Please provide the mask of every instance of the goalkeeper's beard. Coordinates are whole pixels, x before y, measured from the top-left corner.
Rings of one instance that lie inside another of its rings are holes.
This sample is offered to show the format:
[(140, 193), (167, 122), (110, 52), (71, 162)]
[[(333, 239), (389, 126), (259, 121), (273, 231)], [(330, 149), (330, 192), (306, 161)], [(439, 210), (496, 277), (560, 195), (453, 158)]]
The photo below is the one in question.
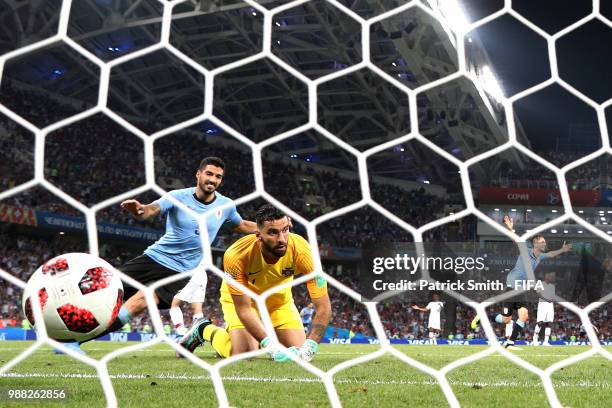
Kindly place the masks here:
[(266, 252), (271, 254), (279, 258), (285, 255), (285, 254), (287, 250), (287, 244), (277, 244), (276, 246), (272, 246), (268, 244), (264, 241), (262, 239), (262, 244), (265, 251)]

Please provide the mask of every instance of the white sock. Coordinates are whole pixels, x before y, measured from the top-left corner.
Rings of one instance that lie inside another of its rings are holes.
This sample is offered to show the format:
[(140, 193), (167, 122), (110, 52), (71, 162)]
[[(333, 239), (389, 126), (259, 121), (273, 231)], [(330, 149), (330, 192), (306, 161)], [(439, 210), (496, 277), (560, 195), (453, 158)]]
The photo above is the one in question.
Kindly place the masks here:
[(512, 320), (508, 322), (505, 327), (505, 337), (508, 338), (512, 335), (514, 321)]
[(170, 317), (173, 325), (175, 329), (184, 326), (184, 322), (183, 315), (182, 311), (180, 307), (174, 307), (169, 310)]
[(196, 321), (195, 320), (203, 318), (203, 314), (204, 313), (201, 312), (193, 314), (192, 321)]
[(538, 342), (539, 338), (539, 333), (541, 329), (541, 326), (538, 324), (537, 323), (534, 329), (533, 343)]
[(550, 327), (546, 327), (545, 330), (545, 338), (544, 342), (547, 343), (548, 343), (551, 332), (551, 328)]

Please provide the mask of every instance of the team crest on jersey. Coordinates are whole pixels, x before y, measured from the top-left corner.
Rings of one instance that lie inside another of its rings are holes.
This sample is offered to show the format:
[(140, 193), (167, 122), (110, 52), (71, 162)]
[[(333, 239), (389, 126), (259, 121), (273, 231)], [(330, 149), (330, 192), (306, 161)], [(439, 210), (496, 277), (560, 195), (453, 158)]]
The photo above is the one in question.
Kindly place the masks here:
[(221, 219), (222, 215), (223, 215), (223, 211), (220, 209), (218, 210), (217, 210), (215, 214), (217, 219)]
[(287, 277), (295, 274), (294, 269), (295, 268), (286, 268), (282, 270), (282, 275), (285, 277)]

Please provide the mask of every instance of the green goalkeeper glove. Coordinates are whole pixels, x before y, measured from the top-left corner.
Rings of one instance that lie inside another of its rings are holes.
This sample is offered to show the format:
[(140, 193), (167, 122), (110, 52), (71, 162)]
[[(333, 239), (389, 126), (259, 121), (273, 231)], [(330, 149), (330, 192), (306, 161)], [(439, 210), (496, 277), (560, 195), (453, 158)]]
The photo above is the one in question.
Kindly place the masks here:
[[(297, 347), (293, 346), (285, 350), (279, 349), (275, 350), (271, 350), (268, 354), (273, 361), (280, 362), (285, 362), (291, 360), (288, 353), (291, 353), (295, 355), (299, 355), (299, 351)], [(263, 349), (270, 343), (270, 339), (271, 338), (267, 337), (262, 340), (260, 344)]]

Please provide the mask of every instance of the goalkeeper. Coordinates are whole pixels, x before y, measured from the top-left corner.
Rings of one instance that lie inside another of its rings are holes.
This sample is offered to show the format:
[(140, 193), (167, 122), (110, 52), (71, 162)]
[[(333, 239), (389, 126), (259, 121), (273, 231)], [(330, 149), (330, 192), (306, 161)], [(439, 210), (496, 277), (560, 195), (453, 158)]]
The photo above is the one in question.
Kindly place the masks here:
[[(273, 206), (265, 205), (256, 213), (257, 232), (240, 239), (228, 248), (224, 256), (224, 270), (234, 279), (259, 295), (268, 289), (292, 280), (294, 276), (313, 272), (314, 267), (309, 245), (302, 237), (289, 231), (291, 224), (289, 218)], [(255, 302), (236, 288), (223, 281), (220, 291), (220, 299), (226, 325), (225, 329), (215, 326), (208, 320), (203, 319), (195, 323), (179, 343), (191, 352), (205, 341), (211, 342), (212, 346), (221, 356), (226, 357), (266, 347), (270, 340), (266, 333)], [(331, 305), (325, 280), (319, 276), (307, 282), (308, 291), (316, 310), (309, 332), (305, 334), (300, 315), (295, 305), (290, 286), (270, 295), (265, 301), (279, 342), (305, 361), (312, 361), (331, 317)], [(279, 349), (271, 351), (270, 355), (274, 361), (284, 361), (289, 359), (287, 352)]]

